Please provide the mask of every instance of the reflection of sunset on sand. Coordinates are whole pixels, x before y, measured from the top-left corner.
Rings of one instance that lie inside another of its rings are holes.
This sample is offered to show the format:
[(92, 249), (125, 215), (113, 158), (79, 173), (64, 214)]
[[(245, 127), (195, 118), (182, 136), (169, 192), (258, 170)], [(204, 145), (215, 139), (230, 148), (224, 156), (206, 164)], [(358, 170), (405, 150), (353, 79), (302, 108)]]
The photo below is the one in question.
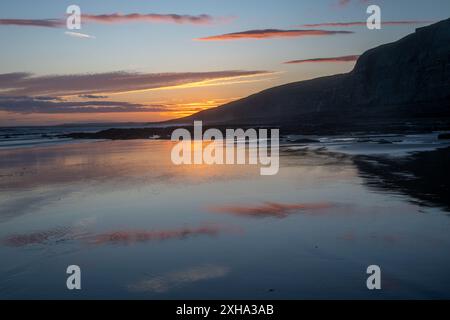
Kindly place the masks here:
[(0, 169), (3, 178), (0, 182), (0, 189), (9, 189), (48, 185), (56, 185), (60, 183), (99, 182), (111, 180), (130, 179), (137, 182), (149, 179), (168, 181), (173, 177), (193, 182), (217, 175), (220, 176), (228, 173), (237, 175), (248, 174), (248, 166), (213, 166), (207, 165), (179, 166), (173, 165), (169, 155), (174, 143), (167, 141), (148, 141), (128, 141), (85, 143), (74, 144), (70, 146), (65, 145), (61, 146), (39, 147), (31, 149), (23, 149), (1, 150)]
[[(269, 177), (261, 176), (257, 167), (216, 165), (174, 166), (170, 158), (170, 151), (174, 143), (169, 141), (130, 141), (88, 142), (39, 147), (0, 150), (0, 225), (0, 254), (27, 261), (39, 261), (39, 268), (27, 269), (27, 273), (20, 273), (11, 264), (1, 264), (0, 273), (15, 275), (7, 279), (18, 285), (32, 276), (38, 283), (35, 288), (45, 284), (50, 296), (61, 296), (60, 285), (45, 270), (54, 265), (64, 268), (75, 260), (83, 266), (97, 265), (89, 271), (100, 280), (105, 269), (111, 273), (106, 290), (116, 297), (204, 297), (208, 291), (208, 297), (253, 297), (269, 298), (270, 287), (281, 297), (324, 297), (365, 296), (364, 290), (353, 293), (358, 281), (352, 276), (375, 257), (389, 262), (394, 270), (385, 276), (397, 282), (405, 265), (417, 265), (411, 272), (418, 275), (428, 271), (415, 262), (424, 257), (436, 261), (430, 269), (437, 274), (443, 275), (449, 262), (445, 254), (450, 247), (445, 227), (450, 221), (438, 208), (425, 208), (409, 201), (409, 196), (365, 188), (366, 179), (359, 174), (368, 174), (354, 164), (352, 156), (311, 148), (289, 147), (281, 149), (279, 174)], [(315, 292), (316, 278), (325, 278), (337, 290)], [(420, 283), (425, 289), (431, 285), (445, 295), (446, 282), (436, 276), (436, 281)], [(402, 296), (409, 291), (409, 279), (400, 282), (391, 296)], [(344, 278), (327, 278), (332, 264)], [(420, 251), (420, 255), (410, 254), (412, 244)], [(247, 283), (244, 289), (237, 285), (243, 281)], [(298, 275), (307, 274), (308, 280)], [(217, 293), (211, 296), (210, 289)], [(284, 266), (280, 272), (280, 261)]]

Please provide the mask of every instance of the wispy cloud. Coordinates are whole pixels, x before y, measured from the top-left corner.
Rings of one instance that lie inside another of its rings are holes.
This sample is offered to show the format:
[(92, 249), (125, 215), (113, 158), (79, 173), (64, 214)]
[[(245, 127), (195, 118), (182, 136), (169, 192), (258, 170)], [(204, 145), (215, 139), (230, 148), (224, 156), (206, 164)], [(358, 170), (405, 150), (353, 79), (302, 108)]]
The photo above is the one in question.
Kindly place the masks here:
[(351, 62), (356, 61), (359, 57), (359, 55), (351, 55), (347, 56), (332, 57), (322, 58), (315, 58), (300, 60), (295, 60), (284, 62), (284, 64), (293, 64), (314, 63), (320, 63), (341, 62)]
[(337, 5), (341, 7), (345, 7), (346, 6), (352, 1), (350, 0), (338, 0)]
[(0, 110), (13, 113), (22, 114), (40, 113), (47, 114), (76, 113), (104, 113), (127, 112), (163, 112), (168, 110), (164, 105), (147, 105), (117, 101), (69, 101), (56, 97), (32, 97), (22, 96), (18, 97), (0, 96)]
[(69, 32), (68, 30), (65, 34), (72, 37), (84, 39), (94, 39), (97, 37), (90, 35), (86, 34), (77, 32)]
[[(215, 17), (205, 14), (194, 15), (174, 14), (164, 14), (152, 13), (144, 14), (138, 13), (122, 14), (118, 13), (106, 14), (87, 14), (83, 13), (81, 16), (82, 23), (97, 23), (106, 24), (129, 23), (139, 22), (154, 23), (167, 23), (182, 24), (205, 25), (228, 22), (235, 18), (230, 17)], [(48, 28), (66, 28), (66, 20), (61, 18), (59, 19), (24, 19), (14, 18), (12, 19), (0, 19), (0, 25), (9, 26), (47, 27)]]
[(197, 83), (200, 82), (222, 79), (228, 79), (269, 74), (267, 71), (256, 71), (226, 70), (224, 71), (202, 72), (166, 73), (142, 73), (116, 72), (89, 74), (61, 75), (38, 76), (28, 73), (14, 73), (0, 74), (0, 91), (3, 96), (42, 96), (44, 95), (53, 96), (85, 95), (111, 93), (119, 93), (172, 87)]
[(327, 36), (341, 34), (350, 34), (354, 32), (348, 31), (339, 31), (317, 30), (290, 30), (268, 29), (263, 29), (261, 30), (251, 30), (233, 33), (224, 34), (195, 39), (201, 41), (221, 41), (228, 40), (251, 39), (283, 38), (299, 37), (314, 36)]
[[(347, 7), (352, 1), (353, 0), (337, 0), (337, 2), (335, 4), (336, 7), (341, 8)], [(364, 4), (366, 4), (370, 1), (366, 0), (357, 0), (359, 1), (354, 1)]]
[(58, 28), (65, 27), (65, 21), (61, 19), (0, 19), (0, 25), (9, 26), (22, 26), (37, 27)]
[(94, 95), (86, 94), (84, 95), (79, 95), (79, 98), (86, 99), (107, 99), (108, 97), (109, 96), (99, 95)]
[(207, 24), (213, 24), (213, 23), (226, 20), (226, 18), (217, 18), (206, 14), (194, 15), (166, 14), (158, 14), (154, 13), (144, 14), (136, 13), (126, 14), (114, 13), (112, 14), (101, 14), (97, 15), (89, 14), (83, 14), (82, 17), (83, 21), (89, 22), (100, 23), (119, 23), (140, 22), (163, 23), (190, 24), (198, 24), (202, 25)]
[[(310, 24), (305, 24), (300, 27), (341, 27), (366, 26), (368, 22), (362, 21), (355, 21), (351, 22), (329, 22)], [(405, 20), (401, 21), (382, 21), (382, 25), (385, 26), (408, 25), (410, 25), (425, 24), (434, 22), (435, 21), (417, 20)]]

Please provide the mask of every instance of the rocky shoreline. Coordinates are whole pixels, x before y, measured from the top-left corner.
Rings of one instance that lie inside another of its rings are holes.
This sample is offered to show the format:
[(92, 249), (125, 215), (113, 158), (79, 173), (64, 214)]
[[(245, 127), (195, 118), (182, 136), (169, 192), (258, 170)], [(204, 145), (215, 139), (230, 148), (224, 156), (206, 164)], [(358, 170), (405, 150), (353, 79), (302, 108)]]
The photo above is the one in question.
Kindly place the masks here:
[[(392, 133), (401, 134), (410, 134), (429, 133), (435, 131), (450, 131), (450, 119), (446, 120), (440, 119), (424, 119), (420, 121), (414, 120), (408, 120), (387, 122), (385, 121), (377, 121), (367, 122), (363, 124), (353, 123), (349, 123), (345, 125), (338, 125), (327, 122), (320, 125), (308, 125), (270, 126), (228, 125), (210, 126), (203, 126), (204, 131), (213, 128), (218, 129), (224, 133), (226, 129), (234, 129), (241, 128), (245, 130), (251, 128), (280, 129), (280, 136), (295, 135), (335, 135), (378, 134)], [(112, 128), (95, 132), (76, 132), (67, 134), (59, 135), (58, 138), (87, 139), (124, 140), (147, 139), (170, 139), (172, 132), (176, 129), (183, 128), (193, 133), (193, 125), (177, 125), (179, 126), (155, 127), (129, 128)], [(448, 139), (448, 134), (441, 134), (440, 139)]]

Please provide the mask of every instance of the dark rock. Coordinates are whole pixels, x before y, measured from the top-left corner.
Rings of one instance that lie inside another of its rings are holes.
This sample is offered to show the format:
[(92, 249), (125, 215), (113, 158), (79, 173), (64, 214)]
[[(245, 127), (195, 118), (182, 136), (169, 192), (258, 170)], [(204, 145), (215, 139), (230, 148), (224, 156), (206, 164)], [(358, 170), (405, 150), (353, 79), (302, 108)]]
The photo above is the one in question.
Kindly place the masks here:
[(450, 139), (450, 133), (446, 133), (444, 134), (440, 134), (438, 137), (439, 140), (446, 140)]
[(293, 139), (288, 140), (288, 142), (295, 143), (301, 143), (305, 144), (312, 143), (320, 143), (320, 141), (319, 140), (311, 139), (303, 138), (305, 139), (295, 139), (291, 140)]
[(388, 140), (382, 139), (380, 140), (378, 140), (377, 143), (380, 144), (392, 144), (392, 142)]

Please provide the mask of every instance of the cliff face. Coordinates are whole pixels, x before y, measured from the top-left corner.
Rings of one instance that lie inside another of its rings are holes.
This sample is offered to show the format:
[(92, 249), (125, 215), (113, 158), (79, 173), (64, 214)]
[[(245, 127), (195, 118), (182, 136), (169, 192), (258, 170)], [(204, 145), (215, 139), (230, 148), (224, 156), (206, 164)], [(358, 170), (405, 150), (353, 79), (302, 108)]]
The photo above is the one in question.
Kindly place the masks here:
[(368, 51), (360, 57), (355, 68), (350, 74), (353, 87), (352, 98), (357, 105), (367, 106), (376, 111), (377, 107), (398, 108), (417, 115), (446, 111), (448, 116), (450, 100), (450, 19), (449, 19), (427, 27), (417, 29), (416, 32), (396, 42), (378, 47)]
[(208, 124), (274, 124), (279, 125), (306, 122), (312, 124), (334, 123), (334, 124), (376, 120), (397, 121), (403, 119), (443, 118), (450, 119), (450, 18), (438, 23), (418, 29), (412, 34), (398, 41), (369, 50), (361, 56), (352, 72), (328, 77), (293, 83), (273, 88), (234, 102), (181, 119), (176, 120), (171, 123), (190, 123), (194, 120), (202, 120)]

